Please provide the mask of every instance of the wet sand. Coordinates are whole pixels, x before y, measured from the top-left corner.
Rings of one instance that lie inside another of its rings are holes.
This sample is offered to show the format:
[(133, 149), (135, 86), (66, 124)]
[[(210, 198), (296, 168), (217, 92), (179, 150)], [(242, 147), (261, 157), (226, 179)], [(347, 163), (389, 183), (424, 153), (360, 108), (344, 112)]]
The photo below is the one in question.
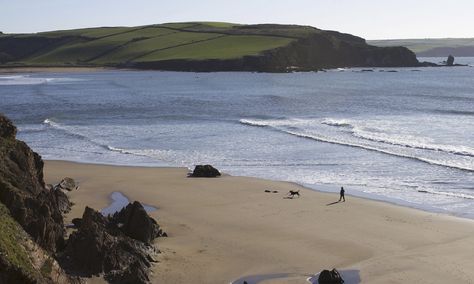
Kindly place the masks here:
[[(259, 281), (259, 283), (308, 283), (307, 278), (323, 269), (337, 268), (349, 272), (362, 283), (474, 283), (474, 264), (473, 257), (474, 237), (474, 221), (411, 209), (350, 196), (350, 188), (346, 188), (346, 202), (334, 203), (339, 198), (338, 194), (320, 193), (290, 183), (269, 181), (260, 179), (228, 176), (212, 179), (186, 178), (187, 168), (158, 168), (124, 167), (81, 164), (69, 162), (46, 161), (45, 176), (47, 183), (54, 183), (69, 175), (80, 183), (80, 189), (69, 194), (75, 205), (66, 219), (80, 217), (86, 205), (99, 210), (110, 205), (110, 195), (114, 192), (121, 192), (132, 200), (137, 200), (159, 209), (150, 213), (168, 234), (169, 238), (160, 238), (156, 243), (162, 252), (158, 264), (153, 268), (152, 283), (229, 283), (252, 275), (289, 276)], [(292, 199), (283, 198), (289, 190), (300, 190), (301, 197)], [(278, 191), (278, 193), (266, 193), (265, 190)]]

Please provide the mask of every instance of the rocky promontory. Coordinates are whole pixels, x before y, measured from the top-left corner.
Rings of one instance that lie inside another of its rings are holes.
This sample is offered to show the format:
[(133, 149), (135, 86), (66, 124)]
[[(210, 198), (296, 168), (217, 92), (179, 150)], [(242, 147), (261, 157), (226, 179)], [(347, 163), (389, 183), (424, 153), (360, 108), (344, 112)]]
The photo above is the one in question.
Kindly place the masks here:
[(16, 128), (9, 119), (0, 114), (0, 283), (82, 283), (82, 277), (89, 277), (93, 275), (103, 276), (111, 283), (145, 283), (149, 282), (148, 273), (157, 252), (153, 244), (154, 239), (166, 235), (160, 228), (156, 221), (148, 215), (142, 205), (138, 202), (131, 203), (113, 216), (106, 217), (88, 206), (81, 219), (75, 219), (76, 229), (67, 238), (63, 217), (72, 207), (66, 192), (77, 188), (73, 179), (65, 178), (55, 186), (45, 185), (43, 177), (43, 162), (40, 156), (34, 152), (23, 142), (16, 139)]
[(11, 34), (0, 36), (0, 67), (110, 67), (159, 70), (207, 72), (214, 71), (246, 71), (269, 72), (314, 71), (323, 69), (343, 67), (415, 67), (420, 65), (414, 53), (405, 47), (378, 47), (370, 45), (362, 38), (353, 35), (306, 26), (294, 25), (267, 24), (244, 25), (228, 23), (215, 24), (207, 22), (187, 22), (150, 25), (137, 27), (125, 27), (93, 28), (76, 30), (47, 32), (31, 34)]

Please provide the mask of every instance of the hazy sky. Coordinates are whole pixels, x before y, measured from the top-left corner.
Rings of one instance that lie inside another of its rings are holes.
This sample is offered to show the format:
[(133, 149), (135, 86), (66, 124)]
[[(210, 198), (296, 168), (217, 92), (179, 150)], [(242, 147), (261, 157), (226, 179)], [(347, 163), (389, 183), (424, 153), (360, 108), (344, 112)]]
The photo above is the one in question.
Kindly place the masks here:
[(0, 31), (11, 33), (16, 32), (33, 32), (51, 30), (101, 26), (128, 26), (183, 21), (222, 21), (247, 24), (252, 23), (287, 23), (309, 25), (324, 29), (336, 30), (354, 34), (369, 39), (447, 37), (474, 37), (474, 0), (284, 0), (251, 0), (229, 1), (207, 0), (195, 1), (173, 0), (127, 0), (0, 0)]

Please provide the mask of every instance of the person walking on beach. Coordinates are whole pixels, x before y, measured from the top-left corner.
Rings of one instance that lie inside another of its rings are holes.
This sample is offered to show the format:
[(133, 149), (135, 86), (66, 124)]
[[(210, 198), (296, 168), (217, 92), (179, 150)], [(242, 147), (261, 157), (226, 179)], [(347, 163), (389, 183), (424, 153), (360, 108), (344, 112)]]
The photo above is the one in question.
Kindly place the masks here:
[(340, 196), (339, 203), (342, 199), (344, 203), (345, 201), (345, 191), (343, 187), (342, 186), (340, 192)]

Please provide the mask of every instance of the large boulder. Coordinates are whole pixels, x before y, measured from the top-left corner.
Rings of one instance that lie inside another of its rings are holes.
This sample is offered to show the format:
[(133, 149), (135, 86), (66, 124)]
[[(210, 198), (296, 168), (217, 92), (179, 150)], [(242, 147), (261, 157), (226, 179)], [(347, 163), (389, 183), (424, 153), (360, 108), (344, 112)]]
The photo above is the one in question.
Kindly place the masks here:
[(330, 271), (328, 270), (324, 270), (320, 272), (318, 279), (318, 283), (321, 284), (343, 284), (344, 282), (339, 272), (335, 269), (334, 269)]
[[(159, 230), (157, 223), (147, 215), (140, 203), (136, 202), (129, 205), (120, 212), (111, 217), (106, 217), (91, 208), (86, 207), (77, 231), (72, 233), (67, 243), (66, 248), (60, 257), (62, 264), (69, 273), (85, 276), (104, 274), (105, 279), (112, 283), (145, 283), (149, 281), (148, 275), (151, 264), (154, 260), (153, 256), (156, 252), (151, 243)], [(131, 229), (146, 232), (129, 234)], [(130, 225), (132, 221), (144, 227)]]
[(210, 165), (196, 165), (194, 170), (192, 174), (190, 175), (193, 177), (216, 177), (221, 176), (220, 172), (217, 169)]
[(129, 204), (119, 212), (115, 213), (112, 219), (120, 228), (124, 234), (136, 240), (143, 242), (147, 244), (151, 244), (154, 239), (163, 235), (163, 233), (156, 221), (148, 215), (141, 203), (136, 201)]

